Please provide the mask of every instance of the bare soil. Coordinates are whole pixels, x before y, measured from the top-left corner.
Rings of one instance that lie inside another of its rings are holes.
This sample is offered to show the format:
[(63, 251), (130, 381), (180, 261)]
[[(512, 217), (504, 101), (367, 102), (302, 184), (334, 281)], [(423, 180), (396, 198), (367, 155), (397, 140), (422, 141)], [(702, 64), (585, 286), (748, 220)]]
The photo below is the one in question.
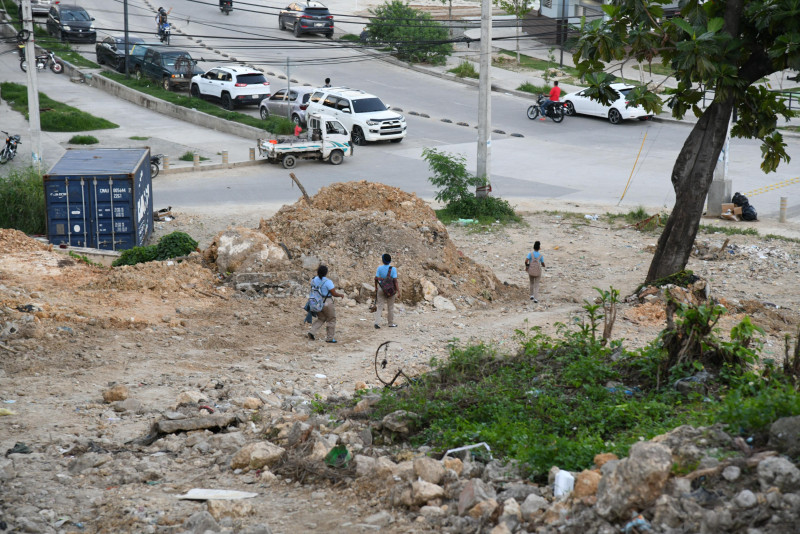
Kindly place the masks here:
[[(287, 478), (268, 481), (255, 474), (235, 475), (228, 466), (230, 455), (192, 450), (192, 435), (171, 435), (146, 448), (127, 443), (146, 434), (152, 423), (174, 408), (182, 391), (201, 391), (219, 411), (241, 410), (245, 398), (260, 396), (268, 401), (242, 431), (254, 437), (285, 413), (287, 396), (352, 395), (357, 382), (378, 387), (374, 364), (375, 348), (388, 339), (397, 342), (399, 365), (409, 376), (425, 372), (432, 357), (446, 357), (451, 339), (489, 341), (512, 353), (515, 330), (537, 326), (554, 334), (556, 325), (582, 316), (582, 303), (598, 296), (595, 288), (618, 288), (624, 298), (644, 279), (657, 238), (602, 215), (595, 221), (584, 216), (607, 211), (603, 207), (537, 203), (536, 213), (523, 204), (524, 224), (480, 230), (469, 226), (443, 227), (420, 198), (374, 184), (334, 184), (327, 193), (271, 213), (255, 210), (232, 217), (174, 211), (174, 221), (158, 223), (156, 238), (178, 229), (189, 233), (206, 249), (230, 224), (259, 229), (294, 253), (292, 260), (259, 266), (266, 272), (284, 273), (295, 269), (300, 280), (312, 277), (297, 258), (314, 256), (331, 264), (333, 280), (348, 296), (337, 304), (337, 345), (307, 339), (302, 294), (280, 297), (236, 291), (197, 254), (182, 262), (159, 262), (113, 269), (87, 265), (11, 230), (0, 230), (0, 406), (14, 413), (0, 418), (0, 451), (25, 442), (35, 453), (14, 456), (15, 478), (0, 482), (0, 520), (25, 513), (47, 520), (69, 518), (64, 530), (88, 532), (149, 532), (174, 530), (205, 504), (174, 498), (194, 487), (237, 489), (259, 493), (252, 510), (235, 519), (230, 528), (266, 524), (275, 532), (363, 532), (363, 519), (390, 506), (376, 495), (345, 484), (308, 486)], [(800, 302), (800, 242), (734, 234), (718, 259), (692, 258), (688, 267), (710, 284), (712, 295), (728, 305), (730, 313), (719, 325), (724, 334), (747, 313), (766, 330), (764, 356), (782, 360), (785, 334), (796, 335)], [(395, 256), (403, 290), (396, 315), (397, 329), (375, 329), (360, 285), (370, 284), (381, 254), (388, 250)], [(650, 342), (665, 323), (662, 304), (621, 303), (614, 334), (632, 348)], [(529, 301), (523, 260), (535, 240), (541, 240), (546, 265), (539, 304)], [(104, 389), (122, 383), (142, 405), (141, 413), (116, 412), (101, 398)], [(110, 462), (87, 476), (69, 468), (76, 458), (76, 443)], [(428, 528), (411, 515), (392, 510), (395, 520), (381, 532), (424, 532)], [(420, 292), (424, 277), (457, 307), (455, 312), (435, 308)], [(719, 250), (728, 236), (699, 234), (698, 251)], [(741, 227), (745, 224), (713, 220), (703, 224)], [(799, 235), (796, 227), (788, 226), (787, 235)]]

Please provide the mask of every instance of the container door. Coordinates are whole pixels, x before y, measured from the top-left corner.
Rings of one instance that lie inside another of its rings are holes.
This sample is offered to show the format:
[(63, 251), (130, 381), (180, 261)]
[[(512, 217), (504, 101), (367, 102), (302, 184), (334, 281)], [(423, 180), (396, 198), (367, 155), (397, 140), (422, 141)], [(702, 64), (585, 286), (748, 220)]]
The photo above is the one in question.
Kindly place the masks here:
[(92, 233), (91, 216), (91, 204), (85, 179), (81, 177), (61, 177), (45, 181), (45, 190), (47, 210), (47, 233), (49, 241), (54, 245), (65, 245), (83, 247), (93, 247), (94, 237)]
[(136, 246), (136, 229), (133, 208), (133, 197), (132, 184), (130, 178), (120, 176), (115, 177), (88, 177), (92, 205), (95, 241), (94, 247), (99, 249), (112, 250), (125, 250)]

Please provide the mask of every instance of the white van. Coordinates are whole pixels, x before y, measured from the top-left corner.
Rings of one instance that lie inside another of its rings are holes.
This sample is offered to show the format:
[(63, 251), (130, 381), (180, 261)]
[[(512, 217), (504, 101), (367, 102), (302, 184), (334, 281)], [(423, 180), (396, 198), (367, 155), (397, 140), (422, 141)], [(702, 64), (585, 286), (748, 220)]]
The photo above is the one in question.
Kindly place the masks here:
[(401, 114), (389, 110), (379, 98), (366, 92), (345, 87), (323, 88), (314, 92), (309, 101), (308, 112), (323, 113), (334, 117), (338, 120), (350, 131), (352, 143), (356, 145), (362, 145), (368, 142), (383, 140), (389, 140), (396, 143), (401, 142), (406, 135), (406, 121)]

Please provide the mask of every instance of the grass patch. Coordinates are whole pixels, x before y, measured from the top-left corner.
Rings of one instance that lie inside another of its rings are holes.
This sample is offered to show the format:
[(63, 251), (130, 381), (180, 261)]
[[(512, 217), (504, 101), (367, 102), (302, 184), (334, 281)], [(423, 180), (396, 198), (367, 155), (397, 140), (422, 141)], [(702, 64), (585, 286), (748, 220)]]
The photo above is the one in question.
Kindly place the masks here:
[(384, 394), (378, 406), (377, 418), (402, 408), (418, 415), (417, 432), (411, 439), (413, 445), (427, 445), (442, 450), (469, 443), (488, 442), (494, 454), (523, 462), (527, 476), (544, 481), (551, 466), (578, 471), (592, 466), (594, 454), (611, 451), (623, 457), (632, 444), (642, 438), (648, 439), (681, 424), (703, 424), (710, 421), (700, 399), (686, 400), (670, 388), (656, 389), (656, 370), (661, 354), (656, 345), (636, 352), (622, 351), (616, 360), (610, 356), (614, 350), (621, 351), (621, 345), (601, 347), (586, 330), (570, 330), (562, 324), (561, 339), (549, 338), (536, 327), (527, 332), (517, 331), (518, 346), (514, 355), (502, 354), (495, 347), (483, 344), (461, 346), (452, 343), (448, 360), (431, 362), (435, 370), (401, 391)]
[(734, 227), (723, 227), (711, 225), (699, 225), (699, 231), (708, 234), (721, 233), (727, 235), (741, 235), (758, 236), (759, 234), (757, 230), (753, 228), (743, 228), (745, 229)]
[[(184, 161), (193, 162), (195, 153), (190, 151), (187, 151), (177, 159)], [(201, 161), (205, 161), (209, 160), (209, 158), (201, 156), (199, 156), (199, 160)]]
[(42, 177), (32, 166), (24, 169), (12, 169), (4, 176), (0, 178), (0, 228), (13, 228), (28, 234), (44, 234), (46, 230), (44, 189)]
[(234, 111), (228, 111), (213, 103), (198, 98), (194, 98), (187, 94), (182, 94), (165, 90), (157, 83), (147, 79), (137, 80), (133, 78), (126, 78), (124, 74), (105, 71), (102, 75), (119, 83), (146, 94), (153, 96), (182, 107), (199, 111), (225, 120), (229, 120), (258, 128), (277, 135), (291, 135), (294, 130), (294, 123), (287, 118), (271, 116), (267, 121)]
[[(119, 126), (103, 118), (97, 117), (55, 100), (40, 92), (39, 96), (41, 115), (41, 127), (42, 131), (61, 132), (76, 132), (116, 128)], [(27, 89), (25, 85), (9, 82), (2, 82), (0, 86), (0, 97), (7, 101), (11, 108), (21, 113), (28, 119), (28, 104)]]
[(345, 34), (337, 38), (341, 41), (352, 42), (356, 43), (360, 42), (360, 36), (355, 34)]
[(800, 238), (796, 238), (784, 236), (773, 234), (767, 234), (764, 239), (768, 239), (777, 240), (795, 243), (800, 243)]
[[(754, 447), (766, 444), (766, 431), (776, 418), (800, 414), (800, 394), (792, 384), (799, 378), (790, 371), (781, 371), (764, 359), (764, 365), (758, 365), (756, 352), (751, 349), (760, 344), (750, 334), (741, 335), (750, 323), (747, 317), (731, 329), (729, 342), (713, 334), (694, 334), (733, 353), (752, 354), (751, 366), (709, 363), (712, 379), (704, 389), (681, 394), (672, 386), (677, 379), (690, 376), (705, 366), (696, 360), (693, 365), (668, 368), (669, 354), (660, 337), (641, 349), (626, 350), (622, 341), (612, 341), (603, 315), (614, 309), (619, 295), (613, 288), (608, 292), (595, 288), (601, 294), (601, 305), (584, 301), (584, 313), (572, 318), (568, 324), (556, 324), (556, 336), (545, 335), (539, 327), (516, 331), (514, 346), (499, 347), (483, 343), (462, 344), (452, 339), (448, 359), (431, 361), (432, 372), (417, 377), (402, 388), (384, 389), (371, 417), (378, 420), (397, 410), (410, 411), (412, 431), (409, 440), (412, 446), (427, 446), (438, 452), (466, 444), (487, 442), (496, 458), (519, 461), (523, 475), (543, 483), (552, 465), (572, 471), (591, 468), (595, 454), (608, 451), (624, 457), (632, 444), (666, 432), (684, 423), (697, 426), (720, 422), (727, 424), (728, 432), (756, 436)], [(702, 307), (678, 310), (678, 319), (693, 328), (702, 323)], [(376, 445), (395, 445), (398, 437), (384, 433), (376, 438)], [(675, 466), (675, 472), (683, 474), (694, 469), (690, 464)], [(335, 410), (341, 406), (315, 405), (318, 411)]]
[(464, 60), (457, 66), (447, 71), (450, 72), (461, 78), (471, 78), (475, 79), (479, 78), (479, 73), (475, 70), (474, 66), (471, 62)]
[(75, 135), (70, 138), (69, 143), (74, 144), (86, 145), (95, 144), (99, 143), (99, 141), (96, 137), (89, 135)]
[(611, 220), (623, 220), (627, 226), (632, 226), (641, 231), (652, 231), (656, 230), (662, 226), (662, 219), (660, 214), (650, 215), (645, 208), (640, 206), (635, 209), (623, 214), (617, 214), (607, 213), (606, 216)]
[[(556, 68), (573, 77), (579, 77), (580, 73), (576, 68), (565, 65), (561, 66), (554, 62), (549, 60), (545, 60), (521, 54), (519, 66), (524, 69), (542, 71), (551, 68)], [(501, 50), (499, 54), (513, 57), (513, 64), (516, 65), (516, 51)], [(493, 62), (493, 66), (503, 68), (509, 64), (509, 61)]]
[(546, 84), (542, 85), (536, 85), (526, 81), (516, 88), (517, 90), (537, 95), (540, 94), (549, 94), (551, 86)]
[(128, 138), (131, 140), (137, 140), (144, 141), (150, 139), (150, 137), (142, 136), (132, 136)]

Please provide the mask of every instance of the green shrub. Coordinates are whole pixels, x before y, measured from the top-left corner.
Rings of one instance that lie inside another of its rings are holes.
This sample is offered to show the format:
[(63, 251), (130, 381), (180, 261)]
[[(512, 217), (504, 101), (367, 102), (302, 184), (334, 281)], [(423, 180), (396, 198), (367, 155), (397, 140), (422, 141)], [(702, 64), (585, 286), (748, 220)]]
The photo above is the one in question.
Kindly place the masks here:
[(373, 18), (366, 28), (371, 43), (377, 43), (390, 47), (399, 59), (410, 62), (424, 62), (434, 64), (444, 64), (448, 56), (452, 53), (453, 47), (449, 40), (449, 30), (436, 21), (428, 14), (414, 8), (398, 0), (393, 0), (369, 10)]
[(75, 135), (70, 138), (69, 143), (72, 144), (80, 144), (84, 145), (95, 144), (99, 143), (99, 141), (96, 137), (89, 135)]
[(454, 73), (457, 76), (463, 78), (472, 78), (476, 79), (479, 78), (479, 73), (475, 69), (473, 64), (469, 61), (463, 60), (458, 66), (448, 70), (448, 72)]
[(0, 228), (13, 228), (28, 234), (44, 234), (46, 230), (44, 190), (42, 176), (32, 167), (22, 169), (12, 169), (4, 176), (0, 177)]
[(162, 237), (156, 245), (136, 247), (123, 251), (118, 259), (113, 262), (112, 266), (134, 265), (151, 261), (161, 261), (173, 258), (187, 255), (196, 250), (198, 243), (186, 233), (176, 231)]
[(146, 246), (134, 247), (130, 249), (122, 251), (119, 258), (115, 260), (112, 264), (113, 267), (128, 265), (135, 265), (140, 263), (144, 263), (156, 260), (156, 245)]
[(435, 198), (438, 202), (445, 204), (445, 208), (436, 213), (441, 215), (443, 221), (448, 222), (457, 219), (477, 219), (482, 222), (499, 220), (503, 222), (518, 221), (520, 220), (508, 202), (496, 197), (476, 197), (471, 188), (485, 184), (485, 179), (474, 176), (467, 171), (464, 156), (440, 152), (435, 149), (425, 148), (423, 152), (423, 157), (428, 163), (429, 167), (434, 174), (428, 180), (438, 189)]
[(150, 139), (150, 137), (142, 136), (132, 136), (128, 138), (132, 140), (140, 140), (142, 141)]
[[(758, 385), (756, 393), (752, 392), (753, 386), (743, 385), (729, 393), (725, 398), (716, 416), (717, 420), (728, 425), (731, 432), (735, 434), (754, 434), (763, 439), (768, 431), (771, 424), (779, 418), (800, 415), (800, 394), (790, 385), (773, 382), (768, 384)], [(763, 378), (758, 380), (763, 383)]]
[(175, 231), (161, 238), (156, 246), (156, 260), (164, 260), (187, 255), (196, 250), (198, 243), (186, 233)]
[(293, 135), (295, 126), (294, 122), (285, 117), (270, 115), (263, 123), (263, 127), (268, 131), (273, 133), (276, 135)]

